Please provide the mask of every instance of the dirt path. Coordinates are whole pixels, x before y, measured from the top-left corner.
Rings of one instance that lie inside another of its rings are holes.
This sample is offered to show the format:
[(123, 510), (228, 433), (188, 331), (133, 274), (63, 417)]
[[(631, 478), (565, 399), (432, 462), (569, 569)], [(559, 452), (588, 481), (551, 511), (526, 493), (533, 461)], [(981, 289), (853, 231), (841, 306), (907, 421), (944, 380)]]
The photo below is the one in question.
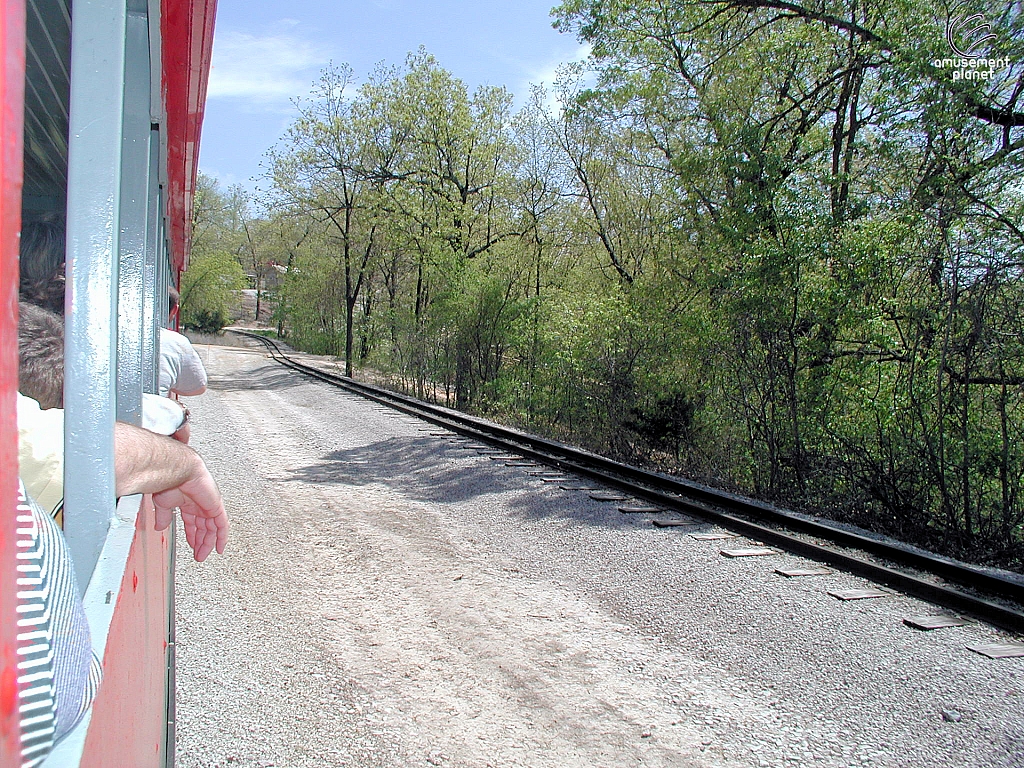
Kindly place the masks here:
[[(558, 766), (1024, 766), (1024, 660), (986, 661), (962, 649), (965, 640), (998, 638), (993, 629), (973, 626), (959, 637), (912, 633), (893, 619), (894, 612), (926, 608), (904, 597), (850, 610), (819, 596), (822, 587), (765, 579), (765, 564), (731, 563), (727, 574), (716, 551), (623, 515), (430, 435), (420, 425), (291, 374), (253, 351), (202, 346), (211, 375), (211, 392), (190, 401), (195, 417), (193, 444), (206, 456), (229, 504), (234, 526), (229, 553), (200, 565), (178, 556), (178, 766)], [(943, 722), (941, 709), (959, 709), (961, 723)], [(841, 586), (863, 586), (855, 578), (836, 574)], [(736, 621), (738, 610), (751, 611), (756, 618)]]

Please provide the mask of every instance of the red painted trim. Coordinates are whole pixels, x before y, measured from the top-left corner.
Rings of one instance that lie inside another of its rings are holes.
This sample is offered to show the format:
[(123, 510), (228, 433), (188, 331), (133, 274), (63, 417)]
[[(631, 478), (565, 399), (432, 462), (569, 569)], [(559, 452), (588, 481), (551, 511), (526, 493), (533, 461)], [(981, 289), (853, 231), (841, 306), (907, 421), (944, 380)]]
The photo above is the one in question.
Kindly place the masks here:
[(0, 586), (0, 737), (0, 767), (7, 768), (20, 764), (19, 732), (17, 714), (15, 551), (18, 442), (16, 411), (17, 369), (17, 331), (18, 241), (21, 209), (25, 51), (25, 0), (4, 0), (0, 12)]
[(104, 678), (94, 705), (80, 768), (123, 766), (134, 768), (162, 768), (166, 725), (166, 674), (170, 549), (167, 533), (155, 531), (151, 499), (146, 495), (137, 522), (136, 531), (120, 586), (103, 660)]
[(162, 34), (163, 92), (166, 121), (168, 177), (167, 207), (174, 272), (185, 269), (190, 245), (192, 200), (198, 172), (199, 145), (212, 52), (216, 0), (162, 0), (161, 30)]

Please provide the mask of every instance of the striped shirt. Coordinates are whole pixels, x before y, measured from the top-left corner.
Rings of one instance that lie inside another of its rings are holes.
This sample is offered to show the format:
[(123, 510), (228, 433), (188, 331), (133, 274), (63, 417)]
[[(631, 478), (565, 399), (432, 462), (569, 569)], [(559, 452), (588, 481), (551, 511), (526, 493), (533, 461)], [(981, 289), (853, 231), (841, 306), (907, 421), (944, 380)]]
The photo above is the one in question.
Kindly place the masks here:
[(25, 492), (21, 485), (17, 508), (17, 625), (19, 704), (23, 767), (40, 765), (53, 746), (81, 720), (95, 696), (102, 669), (93, 652), (83, 606), (78, 597), (73, 567), (62, 533), (51, 518)]

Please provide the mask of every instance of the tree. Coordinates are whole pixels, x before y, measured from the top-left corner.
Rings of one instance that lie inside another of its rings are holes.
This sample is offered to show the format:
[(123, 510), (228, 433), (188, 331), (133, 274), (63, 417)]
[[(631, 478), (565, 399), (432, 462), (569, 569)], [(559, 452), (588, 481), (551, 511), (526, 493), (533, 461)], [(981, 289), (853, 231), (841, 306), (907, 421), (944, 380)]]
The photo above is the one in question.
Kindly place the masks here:
[(197, 255), (193, 254), (188, 269), (181, 275), (180, 296), (181, 320), (184, 327), (206, 332), (217, 332), (230, 321), (230, 309), (234, 303), (237, 292), (245, 287), (245, 274), (233, 255), (220, 251), (208, 251)]
[(944, 18), (928, 22), (929, 7), (920, 3), (763, 0), (636, 0), (567, 0), (556, 10), (559, 26), (593, 45), (589, 65), (564, 72), (553, 107), (541, 91), (513, 119), (508, 94), (497, 88), (473, 93), (422, 49), (397, 68), (381, 67), (352, 95), (349, 70), (330, 70), (274, 158), (275, 199), (268, 224), (289, 220), (293, 237), (267, 236), (289, 259), (279, 306), (295, 342), (318, 352), (345, 353), (350, 373), (365, 365), (418, 395), (517, 422), (588, 447), (792, 505), (827, 509), (838, 517), (962, 555), (1006, 563), (1024, 562), (1024, 456), (1016, 447), (1024, 431), (1024, 328), (1021, 324), (1024, 229), (1019, 179), (1024, 160), (1022, 19), (1015, 5), (969, 7), (993, 23), (991, 77), (969, 80), (949, 51)]
[[(870, 520), (908, 520), (918, 536), (940, 530), (950, 546), (969, 549), (983, 527), (1008, 531), (1022, 518), (1018, 501), (1001, 478), (1019, 477), (1016, 459), (1003, 452), (996, 460), (985, 446), (1016, 429), (1022, 414), (984, 389), (1007, 387), (1017, 374), (1004, 363), (1017, 353), (982, 341), (1001, 320), (1020, 277), (1019, 195), (1009, 193), (1024, 161), (1024, 116), (1017, 104), (1024, 87), (1020, 12), (1016, 4), (970, 7), (995, 23), (990, 56), (1000, 60), (985, 79), (963, 79), (945, 37), (945, 17), (921, 26), (929, 7), (885, 2), (803, 4), (775, 0), (613, 4), (602, 0), (568, 0), (557, 9), (559, 25), (592, 43), (600, 78), (577, 102), (633, 145), (658, 153), (676, 188), (679, 226), (703, 256), (699, 276), (713, 358), (708, 359), (709, 383), (746, 425), (753, 484), (763, 494), (818, 498), (841, 491), (843, 469), (848, 472), (845, 505), (881, 508)], [(976, 251), (980, 242), (993, 244), (984, 257)]]
[(339, 276), (344, 282), (346, 375), (352, 375), (355, 313), (359, 298), (376, 254), (375, 238), (378, 227), (375, 208), (378, 190), (362, 170), (365, 157), (365, 138), (353, 117), (351, 104), (344, 95), (353, 75), (348, 67), (339, 69), (327, 68), (309, 102), (299, 103), (300, 116), (287, 131), (289, 150), (272, 153), (272, 176), (277, 192), (287, 206), (304, 210), (326, 228), (326, 242), (337, 255)]

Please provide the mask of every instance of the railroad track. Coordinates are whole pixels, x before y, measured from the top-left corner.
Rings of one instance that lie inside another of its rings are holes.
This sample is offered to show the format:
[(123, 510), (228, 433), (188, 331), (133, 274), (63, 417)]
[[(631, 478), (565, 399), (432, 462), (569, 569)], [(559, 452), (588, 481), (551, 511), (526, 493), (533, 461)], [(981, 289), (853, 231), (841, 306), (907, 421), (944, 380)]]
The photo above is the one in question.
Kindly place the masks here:
[(1024, 583), (1007, 579), (979, 568), (839, 528), (829, 522), (811, 518), (767, 504), (682, 479), (618, 462), (586, 451), (332, 373), (299, 362), (287, 356), (272, 339), (244, 331), (232, 331), (263, 343), (275, 360), (292, 369), (449, 430), (568, 473), (585, 477), (662, 507), (705, 520), (752, 539), (867, 578), (878, 583), (1024, 635)]

